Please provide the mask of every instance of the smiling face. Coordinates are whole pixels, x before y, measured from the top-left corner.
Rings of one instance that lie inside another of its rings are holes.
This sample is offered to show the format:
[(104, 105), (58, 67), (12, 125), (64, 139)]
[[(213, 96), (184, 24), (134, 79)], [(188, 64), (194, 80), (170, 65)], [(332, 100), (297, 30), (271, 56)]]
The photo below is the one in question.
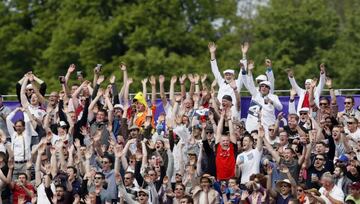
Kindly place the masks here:
[(225, 76), (225, 80), (228, 82), (232, 81), (234, 78), (234, 74), (229, 73), (225, 73), (224, 76)]
[(222, 149), (228, 150), (226, 149), (228, 149), (230, 144), (230, 140), (229, 136), (223, 135), (221, 137), (221, 145)]
[(353, 98), (345, 98), (344, 105), (346, 111), (350, 111), (353, 107), (354, 106), (354, 102)]
[(280, 188), (280, 190), (279, 188), (281, 194), (283, 195), (287, 195), (289, 194), (291, 189), (291, 185), (287, 183), (283, 182), (282, 184), (281, 182)]
[(264, 84), (262, 84), (261, 86), (260, 84), (259, 90), (260, 88), (260, 93), (264, 96), (268, 94), (269, 94), (270, 88), (270, 87)]
[(246, 151), (252, 148), (253, 142), (250, 138), (251, 137), (247, 136), (245, 137), (244, 138), (242, 144), (243, 150)]

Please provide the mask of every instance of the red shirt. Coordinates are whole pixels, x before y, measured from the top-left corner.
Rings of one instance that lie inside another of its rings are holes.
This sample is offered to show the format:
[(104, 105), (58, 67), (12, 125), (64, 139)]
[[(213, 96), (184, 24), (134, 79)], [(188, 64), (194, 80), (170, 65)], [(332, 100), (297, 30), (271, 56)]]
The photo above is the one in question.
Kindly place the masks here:
[(216, 170), (217, 180), (227, 180), (235, 176), (235, 163), (236, 165), (235, 153), (234, 144), (230, 142), (230, 147), (227, 151), (222, 149), (220, 144), (217, 145), (216, 150)]
[[(25, 201), (30, 203), (32, 198), (26, 194), (26, 191), (16, 183), (14, 183), (14, 186), (12, 190), (13, 196), (13, 203), (18, 203), (18, 199), (20, 195), (21, 196), (25, 197)], [(26, 188), (34, 193), (35, 193), (35, 190), (33, 186), (29, 183), (28, 182), (25, 186)]]
[(308, 91), (306, 91), (302, 105), (302, 109), (303, 108), (305, 107), (310, 108), (309, 98), (309, 94)]

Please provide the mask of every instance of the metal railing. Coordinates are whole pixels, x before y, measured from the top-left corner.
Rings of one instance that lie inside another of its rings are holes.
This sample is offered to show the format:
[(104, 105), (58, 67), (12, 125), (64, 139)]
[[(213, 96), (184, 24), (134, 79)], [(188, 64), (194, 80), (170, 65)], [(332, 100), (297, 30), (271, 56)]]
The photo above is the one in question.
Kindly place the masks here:
[[(335, 89), (335, 95), (339, 96), (344, 95), (359, 95), (360, 93), (360, 88), (356, 88), (352, 89)], [(17, 99), (17, 95), (15, 94), (9, 94), (5, 95), (2, 95), (4, 101), (9, 101), (9, 99)], [(283, 95), (286, 93), (287, 96), (290, 91), (291, 90), (283, 90), (279, 89), (281, 90), (275, 90), (274, 93), (276, 94)], [(250, 94), (249, 91), (246, 90), (242, 90), (239, 92), (244, 93), (247, 95)], [(129, 93), (130, 98), (132, 98), (134, 97), (136, 93)], [(149, 98), (151, 97), (151, 93), (147, 93), (147, 98)], [(325, 92), (329, 91), (328, 89), (324, 89)], [(165, 92), (166, 95), (170, 94), (168, 93), (170, 92)], [(50, 95), (48, 94), (44, 95), (47, 97)], [(159, 91), (156, 95), (160, 95)], [(177, 92), (175, 93), (179, 93), (181, 92)]]

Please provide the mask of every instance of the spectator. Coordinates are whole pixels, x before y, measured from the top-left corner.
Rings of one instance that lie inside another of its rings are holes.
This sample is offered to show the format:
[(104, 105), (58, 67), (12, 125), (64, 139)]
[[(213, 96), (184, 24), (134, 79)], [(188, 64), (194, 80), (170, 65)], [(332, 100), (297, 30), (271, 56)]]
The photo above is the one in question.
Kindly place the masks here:
[(322, 186), (319, 190), (320, 194), (321, 192), (321, 197), (325, 202), (326, 204), (335, 203), (335, 204), (339, 203), (343, 203), (344, 198), (344, 194), (342, 190), (335, 185), (333, 176), (332, 176), (330, 172), (325, 172), (327, 173), (324, 173), (321, 179), (321, 182)]

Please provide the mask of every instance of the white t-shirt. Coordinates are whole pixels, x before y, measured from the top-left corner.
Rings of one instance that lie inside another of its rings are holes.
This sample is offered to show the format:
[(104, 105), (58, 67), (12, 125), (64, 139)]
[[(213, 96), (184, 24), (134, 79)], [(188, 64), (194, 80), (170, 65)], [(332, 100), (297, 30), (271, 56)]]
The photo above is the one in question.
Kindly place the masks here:
[[(329, 193), (329, 194), (332, 198), (337, 200), (343, 202), (345, 197), (343, 192), (341, 188), (340, 188), (335, 185), (334, 186), (330, 192)], [(320, 198), (321, 197), (324, 200), (326, 204), (332, 204), (332, 202), (326, 197), (324, 192), (326, 192), (326, 189), (323, 187), (322, 186), (319, 190), (319, 191), (321, 194)]]
[(245, 152), (242, 153), (237, 156), (236, 163), (238, 165), (240, 165), (241, 173), (241, 184), (244, 184), (249, 181), (250, 177), (252, 174), (256, 174), (260, 172), (260, 163), (262, 152), (256, 148), (249, 151)]
[[(37, 188), (37, 194), (38, 198), (37, 199), (37, 203), (46, 204), (51, 204), (49, 200), (46, 195), (45, 190), (45, 188), (44, 183), (41, 183)], [(50, 186), (50, 187), (53, 193), (55, 193), (55, 186), (52, 182)]]

